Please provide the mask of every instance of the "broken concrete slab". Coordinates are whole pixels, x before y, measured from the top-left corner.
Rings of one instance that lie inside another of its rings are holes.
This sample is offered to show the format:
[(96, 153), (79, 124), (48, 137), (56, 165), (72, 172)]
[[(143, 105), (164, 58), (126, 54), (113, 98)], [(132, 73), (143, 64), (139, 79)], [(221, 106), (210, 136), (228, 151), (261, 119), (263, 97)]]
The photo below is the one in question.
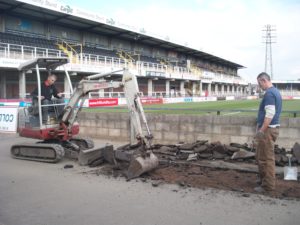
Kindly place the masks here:
[(185, 143), (187, 144), (183, 144), (179, 146), (179, 149), (184, 150), (191, 150), (195, 147), (195, 143)]
[(211, 150), (211, 151), (220, 153), (221, 154), (227, 154), (227, 149), (223, 146), (225, 145), (217, 144), (219, 145), (215, 145)]
[(153, 151), (156, 155), (156, 153), (164, 155), (172, 156), (176, 156), (177, 154), (174, 152), (165, 151), (161, 151), (161, 149), (157, 150), (154, 149)]
[(209, 140), (198, 140), (196, 141), (197, 145), (198, 146), (203, 145), (209, 142), (207, 141)]
[(197, 155), (199, 155), (199, 158), (208, 159), (208, 158), (212, 158), (212, 154), (210, 153), (202, 153)]
[(287, 156), (285, 155), (281, 155), (281, 161), (283, 164), (287, 164), (288, 162), (289, 161)]
[(195, 152), (191, 150), (180, 150), (181, 153), (192, 154)]
[(284, 163), (282, 161), (282, 156), (277, 154), (276, 156), (275, 154), (275, 164), (280, 166), (284, 166)]
[[(153, 152), (161, 159), (170, 161), (174, 162), (182, 160), (195, 161), (201, 161), (206, 159), (211, 160), (218, 160), (231, 161), (235, 163), (242, 162), (246, 162), (250, 164), (255, 164), (255, 149), (252, 149), (246, 144), (231, 143), (231, 145), (224, 145), (219, 142), (209, 143), (206, 141), (198, 141), (193, 143), (180, 143), (176, 145), (168, 145), (156, 144), (152, 146)], [(275, 147), (276, 166), (285, 166), (287, 162), (287, 157), (285, 156), (286, 150), (277, 146)], [(298, 163), (296, 158), (292, 156), (292, 162), (294, 165)], [(193, 149), (187, 149), (192, 147), (195, 146)], [(179, 148), (184, 145), (183, 149)], [(197, 157), (193, 154), (197, 153)], [(248, 148), (250, 150), (244, 150)], [(132, 148), (129, 149), (133, 150)]]
[(224, 145), (224, 146), (227, 150), (228, 151), (233, 152), (231, 153), (237, 152), (241, 149), (240, 148), (228, 145)]
[(246, 143), (244, 144), (234, 143), (230, 143), (230, 146), (238, 148), (240, 148), (250, 151), (251, 149), (251, 147), (250, 149)]
[(180, 145), (178, 145), (179, 149), (184, 150), (192, 150), (197, 147), (201, 146), (207, 143), (209, 141), (207, 140), (197, 140), (196, 142), (190, 143), (184, 143)]
[(177, 155), (177, 159), (180, 160), (187, 160), (189, 154), (183, 153), (181, 153)]
[(299, 163), (300, 163), (300, 144), (297, 142), (296, 142), (293, 147), (292, 149), (293, 153), (293, 154)]
[(189, 154), (187, 160), (188, 161), (194, 161), (198, 160), (198, 154), (196, 153), (192, 153), (194, 154)]
[(178, 150), (179, 149), (175, 146), (172, 147), (168, 146), (162, 146), (158, 149), (162, 152), (177, 152)]
[(214, 159), (224, 159), (227, 155), (228, 154), (224, 154), (217, 151), (213, 151), (213, 155), (212, 155)]
[(214, 141), (216, 142), (211, 142), (211, 145), (214, 146), (218, 145), (222, 145), (223, 144), (219, 141)]
[(205, 145), (198, 146), (194, 148), (194, 152), (198, 153), (205, 152), (207, 149), (208, 151), (209, 146), (208, 148), (208, 145), (204, 144)]
[(240, 151), (234, 153), (231, 158), (231, 159), (235, 160), (233, 159), (246, 159), (253, 158), (255, 157), (255, 153), (251, 152), (241, 149)]

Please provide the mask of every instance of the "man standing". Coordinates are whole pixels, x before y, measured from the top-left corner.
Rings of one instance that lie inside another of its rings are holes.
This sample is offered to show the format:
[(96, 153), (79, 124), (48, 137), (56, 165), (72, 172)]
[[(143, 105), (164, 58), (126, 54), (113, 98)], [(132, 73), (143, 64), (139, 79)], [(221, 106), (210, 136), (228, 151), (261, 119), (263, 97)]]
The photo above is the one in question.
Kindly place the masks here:
[(258, 113), (257, 126), (257, 132), (255, 138), (257, 143), (256, 154), (256, 160), (258, 164), (259, 175), (260, 180), (259, 181), (260, 186), (259, 186), (254, 189), (256, 192), (260, 192), (273, 191), (275, 188), (275, 161), (274, 144), (277, 138), (279, 133), (280, 119), (280, 115), (282, 107), (282, 99), (280, 94), (278, 90), (273, 86), (271, 82), (270, 77), (267, 73), (263, 72), (257, 76), (257, 81), (261, 89), (265, 91), (265, 93), (260, 104)]
[[(42, 106), (42, 113), (43, 123), (46, 123), (48, 118), (48, 112), (50, 108), (49, 105), (54, 104), (61, 104), (65, 101), (62, 99), (62, 93), (59, 93), (56, 88), (54, 84), (57, 79), (57, 76), (53, 74), (50, 74), (47, 79), (41, 85), (41, 94), (40, 98), (41, 100), (41, 104), (46, 106)], [(36, 104), (37, 103), (38, 97), (38, 88), (36, 88), (32, 93), (33, 101), (33, 105), (35, 101)], [(58, 111), (58, 116), (62, 111), (65, 105), (60, 105), (57, 107)], [(57, 98), (57, 100), (53, 101), (52, 98), (53, 97)]]

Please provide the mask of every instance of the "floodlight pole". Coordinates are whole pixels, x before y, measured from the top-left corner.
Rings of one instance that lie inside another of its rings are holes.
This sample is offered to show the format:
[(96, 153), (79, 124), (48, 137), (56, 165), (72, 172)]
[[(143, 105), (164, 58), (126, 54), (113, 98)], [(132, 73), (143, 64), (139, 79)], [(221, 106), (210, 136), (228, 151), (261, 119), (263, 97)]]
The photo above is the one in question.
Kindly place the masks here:
[(276, 43), (277, 42), (273, 39), (277, 37), (273, 33), (277, 31), (276, 30), (275, 26), (268, 24), (266, 25), (265, 25), (263, 30), (262, 30), (264, 33), (262, 37), (263, 37), (265, 46), (265, 66), (264, 70), (266, 73), (268, 69), (268, 65), (270, 67), (270, 71), (269, 73), (271, 77), (272, 80), (273, 78), (273, 72), (272, 53), (272, 43)]

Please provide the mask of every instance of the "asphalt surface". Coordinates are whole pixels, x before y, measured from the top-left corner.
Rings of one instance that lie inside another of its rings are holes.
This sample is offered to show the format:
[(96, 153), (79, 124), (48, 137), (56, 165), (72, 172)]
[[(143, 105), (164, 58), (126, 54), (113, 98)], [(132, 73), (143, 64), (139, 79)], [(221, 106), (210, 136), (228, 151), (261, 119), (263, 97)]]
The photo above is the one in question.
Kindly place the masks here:
[[(128, 182), (122, 178), (115, 178), (92, 174), (91, 168), (79, 166), (75, 161), (64, 160), (56, 164), (52, 164), (12, 159), (9, 151), (12, 144), (19, 142), (29, 142), (33, 140), (20, 138), (15, 135), (0, 134), (0, 225), (98, 225), (103, 224), (107, 225), (128, 224), (159, 225), (168, 224), (177, 225), (188, 224), (217, 225), (241, 225), (255, 224), (272, 225), (293, 225), (300, 224), (300, 201), (275, 199), (260, 195), (221, 191), (213, 189), (199, 190), (201, 189), (184, 188), (174, 185), (162, 184), (154, 188), (151, 181), (143, 182), (139, 179)], [(75, 168), (64, 169), (65, 164), (72, 164)], [(105, 142), (99, 140), (96, 142)]]

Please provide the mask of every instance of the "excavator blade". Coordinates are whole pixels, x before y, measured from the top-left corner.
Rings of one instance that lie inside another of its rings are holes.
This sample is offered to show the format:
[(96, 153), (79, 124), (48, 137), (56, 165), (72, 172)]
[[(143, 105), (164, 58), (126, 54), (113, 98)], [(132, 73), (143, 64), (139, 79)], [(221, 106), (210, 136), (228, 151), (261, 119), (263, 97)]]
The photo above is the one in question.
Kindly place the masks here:
[(95, 147), (90, 149), (80, 150), (78, 157), (79, 164), (82, 165), (90, 165), (94, 162), (102, 158), (103, 158), (103, 153), (109, 151), (107, 152), (113, 151), (113, 145), (105, 144), (103, 145), (95, 146)]
[(127, 173), (127, 177), (128, 179), (132, 179), (138, 177), (143, 174), (143, 173), (148, 172), (158, 167), (158, 160), (157, 156), (152, 153), (154, 152), (149, 152), (151, 153), (146, 153), (146, 156), (140, 156), (132, 157), (132, 158), (129, 165)]

